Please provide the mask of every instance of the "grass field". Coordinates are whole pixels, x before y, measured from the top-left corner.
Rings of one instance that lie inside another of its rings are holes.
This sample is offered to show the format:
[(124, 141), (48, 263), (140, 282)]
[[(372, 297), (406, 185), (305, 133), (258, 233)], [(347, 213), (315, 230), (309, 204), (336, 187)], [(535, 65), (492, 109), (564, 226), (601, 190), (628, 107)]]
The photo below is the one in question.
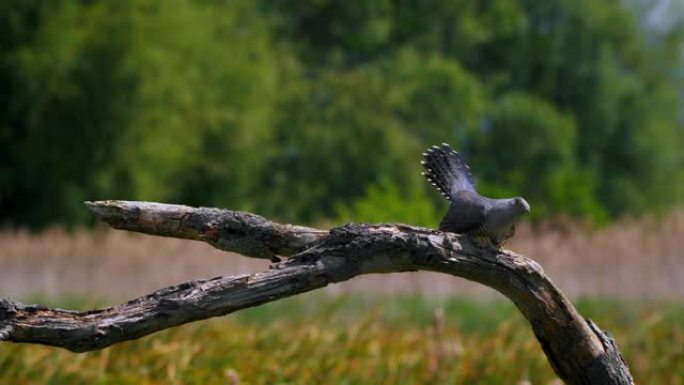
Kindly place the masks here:
[[(6, 384), (419, 384), (559, 384), (527, 325), (514, 307), (506, 302), (448, 298), (429, 300), (422, 296), (367, 297), (308, 294), (213, 320), (194, 323), (97, 352), (77, 354), (49, 347), (7, 344), (0, 345), (0, 383)], [(606, 300), (579, 300), (580, 312), (614, 334), (638, 384), (684, 384), (684, 305), (666, 302), (628, 303)], [(92, 303), (70, 301), (63, 306), (82, 308), (92, 307)]]

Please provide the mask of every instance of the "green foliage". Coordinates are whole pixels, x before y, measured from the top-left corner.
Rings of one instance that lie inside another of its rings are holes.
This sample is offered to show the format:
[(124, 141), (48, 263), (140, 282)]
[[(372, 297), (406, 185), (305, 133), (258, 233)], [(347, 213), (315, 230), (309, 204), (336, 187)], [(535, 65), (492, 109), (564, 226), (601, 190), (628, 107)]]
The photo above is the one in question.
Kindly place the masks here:
[[(344, 2), (326, 0), (268, 1), (76, 1), (33, 0), (0, 3), (0, 223), (38, 227), (56, 222), (79, 224), (91, 218), (79, 203), (87, 199), (113, 198), (158, 200), (250, 210), (292, 221), (314, 222), (338, 218), (389, 221), (392, 217), (433, 226), (437, 194), (426, 200), (418, 163), (423, 147), (446, 141), (467, 155), (482, 191), (491, 195), (521, 195), (531, 201), (535, 219), (556, 215), (587, 217), (600, 222), (623, 215), (663, 211), (684, 200), (684, 134), (680, 110), (682, 90), (682, 29), (677, 23), (652, 35), (619, 0), (599, 2), (570, 0), (473, 2), (460, 0)], [(408, 214), (398, 208), (414, 201)], [(387, 216), (369, 207), (383, 207)]]
[(491, 119), (479, 135), (472, 151), (474, 163), (486, 165), (480, 169), (480, 173), (488, 183), (483, 183), (480, 190), (491, 195), (513, 196), (518, 194), (527, 198), (533, 208), (532, 217), (540, 218), (563, 212), (573, 215), (593, 215), (595, 219), (603, 218), (604, 214), (597, 202), (594, 201), (593, 180), (590, 175), (578, 169), (574, 156), (577, 139), (577, 127), (572, 116), (560, 112), (550, 103), (537, 97), (522, 93), (509, 93), (504, 95), (496, 102), (490, 115)]
[(275, 92), (275, 70), (265, 22), (246, 2), (215, 5), (174, 1), (119, 1), (105, 2), (70, 3), (50, 11), (50, 16), (39, 22), (32, 38), (22, 46), (7, 52), (16, 85), (12, 95), (12, 104), (3, 115), (3, 125), (11, 132), (3, 146), (11, 151), (10, 160), (17, 165), (8, 170), (7, 194), (3, 190), (2, 209), (5, 220), (34, 225), (56, 220), (70, 222), (82, 220), (85, 213), (79, 202), (106, 196), (249, 207), (250, 194), (258, 187), (250, 174), (265, 167), (265, 158), (250, 155), (255, 148), (269, 145), (272, 102)]
[(407, 175), (406, 170), (417, 167), (421, 147), (392, 115), (394, 101), (387, 81), (379, 76), (377, 68), (360, 68), (346, 73), (326, 72), (320, 74), (317, 81), (308, 83), (292, 95), (285, 95), (284, 105), (275, 133), (279, 146), (275, 149), (270, 170), (263, 183), (270, 211), (281, 217), (312, 220), (333, 215), (335, 202), (353, 199), (362, 195), (368, 185), (373, 183), (383, 176), (415, 186), (422, 183), (418, 171)]
[[(5, 344), (0, 351), (0, 380), (13, 383), (126, 384), (222, 384), (234, 382), (256, 384), (304, 384), (323, 383), (346, 384), (415, 384), (438, 383), (463, 384), (504, 384), (526, 380), (536, 384), (551, 383), (555, 376), (529, 326), (512, 304), (503, 302), (447, 298), (343, 296), (334, 298), (308, 295), (280, 301), (240, 312), (223, 318), (187, 325), (95, 352), (75, 354), (60, 349), (31, 345)], [(660, 384), (677, 383), (684, 373), (684, 363), (681, 359), (684, 307), (676, 303), (639, 304), (600, 300), (579, 302), (580, 312), (614, 335), (637, 383)], [(437, 308), (443, 309), (443, 329), (434, 328)]]
[(391, 96), (397, 99), (395, 112), (406, 127), (423, 145), (441, 143), (447, 141), (458, 147), (467, 146), (471, 137), (475, 134), (480, 123), (485, 116), (489, 101), (489, 97), (481, 81), (473, 74), (464, 69), (458, 61), (450, 60), (440, 55), (419, 53), (416, 49), (407, 48), (399, 51), (382, 63), (384, 71), (392, 88)]
[(369, 186), (364, 196), (348, 204), (339, 204), (337, 208), (337, 217), (342, 221), (348, 222), (387, 223), (395, 222), (429, 227), (440, 221), (439, 215), (436, 211), (432, 201), (428, 197), (423, 187), (416, 187), (404, 196), (398, 187), (387, 178), (382, 178), (379, 183)]

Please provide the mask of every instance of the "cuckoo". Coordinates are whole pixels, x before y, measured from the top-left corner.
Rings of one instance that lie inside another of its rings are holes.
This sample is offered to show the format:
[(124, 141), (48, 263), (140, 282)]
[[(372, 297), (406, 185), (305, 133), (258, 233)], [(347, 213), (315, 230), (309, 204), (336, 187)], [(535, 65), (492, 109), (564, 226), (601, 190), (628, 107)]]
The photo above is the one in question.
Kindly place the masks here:
[(498, 247), (502, 247), (506, 241), (514, 235), (516, 222), (522, 214), (530, 212), (530, 206), (523, 198), (519, 197), (507, 199), (494, 199), (482, 196), (476, 190), (469, 166), (464, 162), (460, 155), (444, 142), (441, 146), (433, 146), (423, 153), (424, 159), (422, 163), (425, 170), (423, 174), (450, 202), (449, 209), (439, 225), (439, 230), (456, 233), (466, 233), (474, 236), (481, 241), (489, 241)]

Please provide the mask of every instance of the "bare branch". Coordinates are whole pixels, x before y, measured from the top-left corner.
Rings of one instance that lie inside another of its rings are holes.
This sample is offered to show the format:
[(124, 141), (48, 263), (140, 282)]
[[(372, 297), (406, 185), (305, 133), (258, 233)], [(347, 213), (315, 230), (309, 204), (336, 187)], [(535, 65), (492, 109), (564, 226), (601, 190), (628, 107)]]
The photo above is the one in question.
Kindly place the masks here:
[(217, 316), (319, 288), (363, 274), (426, 270), (444, 273), (476, 281), (498, 290), (512, 300), (527, 319), (556, 373), (568, 384), (632, 384), (632, 379), (614, 341), (591, 322), (583, 319), (568, 300), (545, 274), (536, 262), (515, 253), (477, 245), (464, 236), (401, 225), (366, 225), (352, 224), (327, 231), (274, 223), (253, 214), (224, 210), (140, 202), (106, 201), (86, 203), (96, 214), (114, 227), (151, 234), (204, 240), (219, 248), (262, 258), (272, 258), (276, 255), (291, 255), (290, 259), (274, 266), (270, 271), (249, 275), (194, 281), (163, 289), (119, 306), (85, 312), (78, 312), (19, 304), (4, 300), (0, 301), (0, 339), (57, 346), (78, 352), (98, 349), (188, 322)]
[(148, 202), (108, 200), (110, 201), (83, 202), (98, 218), (114, 228), (162, 236), (204, 241), (221, 250), (236, 252), (249, 257), (271, 259), (277, 255), (288, 256), (304, 250), (328, 234), (327, 231), (300, 226), (275, 223), (255, 214), (212, 208), (196, 207)]

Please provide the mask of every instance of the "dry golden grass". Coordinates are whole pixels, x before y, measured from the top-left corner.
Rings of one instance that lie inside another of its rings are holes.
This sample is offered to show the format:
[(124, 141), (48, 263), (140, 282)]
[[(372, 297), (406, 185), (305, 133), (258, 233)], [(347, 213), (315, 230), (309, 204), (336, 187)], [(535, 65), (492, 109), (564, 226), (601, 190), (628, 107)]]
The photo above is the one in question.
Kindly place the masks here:
[(523, 227), (510, 246), (511, 249), (531, 257), (540, 263), (555, 281), (559, 283), (562, 289), (573, 296), (615, 296), (625, 298), (658, 297), (684, 298), (684, 212), (676, 212), (662, 219), (624, 220), (604, 229), (592, 231), (575, 223), (567, 222), (558, 229), (543, 227), (534, 234), (529, 227)]
[[(438, 300), (422, 297), (324, 296), (305, 294), (219, 318), (185, 325), (99, 351), (78, 354), (55, 348), (24, 344), (2, 344), (0, 351), (0, 384), (366, 384), (519, 384), (560, 385), (526, 322), (510, 302), (452, 298)], [(614, 334), (638, 384), (684, 384), (684, 362), (681, 348), (684, 341), (684, 306), (675, 303), (623, 304), (609, 300), (579, 300), (577, 304), (581, 312)]]
[[(268, 269), (268, 262), (225, 253), (199, 242), (132, 234), (100, 227), (93, 231), (84, 230), (71, 232), (56, 228), (35, 234), (19, 230), (0, 231), (0, 294), (17, 298), (39, 296), (50, 299), (71, 295), (120, 300), (185, 280), (258, 271)], [(659, 297), (683, 298), (684, 292), (684, 213), (678, 212), (662, 220), (623, 221), (601, 230), (591, 231), (571, 222), (558, 226), (544, 226), (536, 231), (523, 225), (509, 248), (537, 260), (566, 293), (572, 296), (614, 296), (624, 298)], [(489, 296), (497, 295), (491, 290), (463, 280), (431, 273), (406, 273), (380, 276), (367, 276), (327, 288), (328, 292), (372, 291), (380, 294), (421, 293), (432, 296), (470, 295)]]

